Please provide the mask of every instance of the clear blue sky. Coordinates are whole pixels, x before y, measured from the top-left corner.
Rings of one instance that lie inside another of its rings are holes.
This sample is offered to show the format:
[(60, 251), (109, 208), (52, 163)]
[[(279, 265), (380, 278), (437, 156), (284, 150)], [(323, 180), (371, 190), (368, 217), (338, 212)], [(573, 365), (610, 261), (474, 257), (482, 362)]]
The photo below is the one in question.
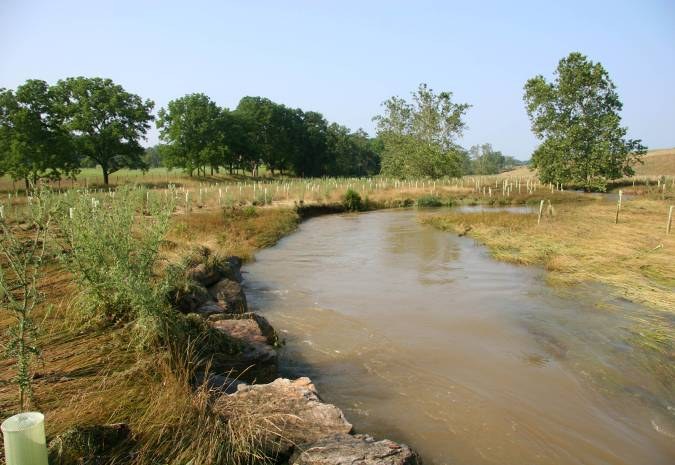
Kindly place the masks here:
[[(537, 142), (532, 135), (522, 101), (523, 82), (538, 73), (550, 77), (560, 57), (577, 50), (604, 64), (617, 86), (624, 105), (623, 116), (631, 137), (641, 138), (650, 148), (675, 147), (675, 1), (486, 1), (482, 2), (376, 1), (179, 1), (58, 1), (0, 0), (0, 87), (14, 88), (30, 77), (52, 81), (76, 75), (110, 77), (128, 90), (155, 101), (158, 108), (186, 93), (204, 92), (221, 105), (233, 108), (243, 95), (260, 95), (290, 106), (322, 112), (327, 118), (354, 129), (361, 127), (372, 133), (372, 117), (380, 111), (380, 102), (393, 95), (406, 96), (423, 81), (435, 89), (453, 91), (456, 101), (472, 103), (463, 146), (490, 141), (496, 148), (522, 159), (529, 157)], [(157, 142), (154, 129), (147, 143)]]

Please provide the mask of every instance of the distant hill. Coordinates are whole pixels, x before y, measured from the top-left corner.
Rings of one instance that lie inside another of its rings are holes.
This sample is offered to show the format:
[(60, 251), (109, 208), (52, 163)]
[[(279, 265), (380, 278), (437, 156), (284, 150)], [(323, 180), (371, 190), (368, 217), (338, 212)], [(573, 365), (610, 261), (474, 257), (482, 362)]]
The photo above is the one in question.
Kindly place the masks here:
[(647, 175), (651, 176), (662, 175), (675, 175), (675, 148), (671, 148), (669, 149), (662, 149), (650, 150), (643, 158), (644, 164), (639, 164), (635, 166), (636, 175)]
[[(660, 175), (675, 176), (675, 148), (668, 149), (657, 149), (648, 151), (643, 158), (644, 164), (637, 164), (634, 168), (637, 175), (656, 176)], [(511, 177), (516, 176), (524, 177), (536, 175), (536, 170), (531, 171), (526, 167), (519, 167), (500, 174)]]

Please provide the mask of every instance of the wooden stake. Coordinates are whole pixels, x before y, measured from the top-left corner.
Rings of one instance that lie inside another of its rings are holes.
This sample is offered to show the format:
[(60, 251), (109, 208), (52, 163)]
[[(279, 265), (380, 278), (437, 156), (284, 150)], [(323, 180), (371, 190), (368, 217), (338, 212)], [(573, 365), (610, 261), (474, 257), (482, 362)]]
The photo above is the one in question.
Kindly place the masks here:
[(622, 200), (622, 190), (619, 190), (619, 196), (617, 206), (615, 221), (615, 224), (618, 224), (619, 218), (619, 213), (621, 208)]
[(675, 206), (671, 205), (669, 208), (668, 219), (666, 227), (666, 233), (669, 234), (670, 234), (672, 225), (673, 209), (674, 211)]
[(544, 204), (545, 201), (541, 199), (540, 204), (538, 216), (538, 220), (537, 224), (539, 225), (541, 220)]

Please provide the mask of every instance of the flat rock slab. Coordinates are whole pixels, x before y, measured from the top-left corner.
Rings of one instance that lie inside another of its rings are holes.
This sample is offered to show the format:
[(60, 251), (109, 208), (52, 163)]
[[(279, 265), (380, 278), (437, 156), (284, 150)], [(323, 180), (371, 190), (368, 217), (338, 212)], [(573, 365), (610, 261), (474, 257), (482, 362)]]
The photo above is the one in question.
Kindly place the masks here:
[(314, 442), (298, 446), (289, 461), (289, 465), (421, 465), (421, 461), (418, 455), (406, 445), (387, 440), (378, 441), (367, 435), (338, 434), (322, 438)]
[(352, 431), (352, 426), (345, 418), (341, 410), (335, 406), (321, 402), (315, 387), (309, 378), (304, 377), (296, 380), (279, 378), (269, 384), (247, 385), (238, 386), (238, 391), (222, 402), (235, 401), (244, 403), (257, 414), (269, 419), (273, 427), (261, 425), (264, 430), (260, 432), (261, 442), (266, 453), (273, 457), (280, 458), (289, 457), (295, 445), (315, 442), (322, 438)]

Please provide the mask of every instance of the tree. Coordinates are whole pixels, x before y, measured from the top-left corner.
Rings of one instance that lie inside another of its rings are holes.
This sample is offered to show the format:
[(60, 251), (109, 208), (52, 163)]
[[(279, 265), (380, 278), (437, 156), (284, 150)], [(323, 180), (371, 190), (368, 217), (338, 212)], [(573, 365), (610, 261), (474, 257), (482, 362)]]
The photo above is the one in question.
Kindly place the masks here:
[(327, 159), (329, 163), (327, 174), (335, 176), (353, 176), (357, 177), (373, 175), (379, 173), (379, 155), (369, 136), (361, 129), (352, 133), (347, 127), (333, 123), (327, 127)]
[(14, 179), (25, 179), (27, 191), (30, 183), (35, 184), (39, 178), (60, 179), (63, 174), (68, 175), (75, 174), (78, 169), (78, 159), (68, 132), (62, 127), (60, 115), (57, 113), (53, 89), (48, 86), (46, 82), (39, 80), (29, 80), (14, 91), (0, 88), (0, 174), (8, 174)]
[(143, 156), (143, 162), (150, 168), (157, 168), (162, 166), (162, 158), (160, 153), (160, 149), (158, 145), (154, 145), (156, 146), (149, 147), (145, 149), (145, 153)]
[(499, 151), (495, 151), (489, 143), (472, 146), (469, 150), (472, 159), (473, 169), (473, 173), (481, 175), (488, 175), (497, 174), (505, 168), (506, 162), (506, 157)]
[(299, 126), (298, 130), (295, 134), (295, 138), (296, 150), (292, 161), (292, 165), (296, 175), (303, 176), (321, 176), (327, 174), (329, 170), (328, 149), (328, 123), (321, 113), (313, 111), (304, 112), (300, 109), (296, 110), (298, 116)]
[(448, 92), (435, 93), (425, 84), (420, 84), (417, 91), (411, 94), (414, 100), (410, 103), (401, 98), (393, 97), (383, 103), (385, 109), (384, 114), (373, 118), (377, 126), (378, 135), (383, 144), (382, 161), (382, 174), (400, 177), (411, 177), (420, 176), (436, 178), (443, 176), (457, 176), (461, 174), (462, 162), (461, 149), (455, 142), (465, 128), (464, 116), (470, 105), (452, 103), (452, 93)]
[(224, 127), (225, 111), (219, 107), (206, 95), (199, 93), (195, 93), (170, 101), (166, 109), (160, 109), (157, 122), (157, 127), (160, 132), (160, 139), (166, 144), (162, 148), (163, 157), (168, 167), (179, 167), (187, 170), (191, 176), (195, 170), (206, 174), (206, 166), (216, 168), (227, 163), (226, 156), (229, 150), (225, 138), (226, 133)]
[(555, 79), (550, 84), (541, 74), (526, 82), (524, 98), (526, 109), (536, 136), (543, 141), (533, 154), (532, 166), (538, 169), (540, 178), (543, 182), (580, 184), (586, 190), (605, 189), (607, 181), (634, 174), (632, 167), (646, 151), (640, 140), (626, 139), (627, 128), (621, 126), (620, 112), (622, 107), (616, 88), (603, 66), (590, 60), (580, 53), (575, 52), (560, 60), (555, 73)]
[(150, 100), (143, 100), (137, 95), (129, 93), (109, 79), (76, 77), (59, 81), (56, 85), (61, 107), (61, 112), (64, 116), (64, 126), (73, 136), (78, 152), (99, 164), (102, 170), (104, 184), (108, 184), (110, 174), (124, 167), (147, 169), (142, 157), (145, 152), (140, 142), (145, 136), (154, 117), (150, 114), (155, 104)]

